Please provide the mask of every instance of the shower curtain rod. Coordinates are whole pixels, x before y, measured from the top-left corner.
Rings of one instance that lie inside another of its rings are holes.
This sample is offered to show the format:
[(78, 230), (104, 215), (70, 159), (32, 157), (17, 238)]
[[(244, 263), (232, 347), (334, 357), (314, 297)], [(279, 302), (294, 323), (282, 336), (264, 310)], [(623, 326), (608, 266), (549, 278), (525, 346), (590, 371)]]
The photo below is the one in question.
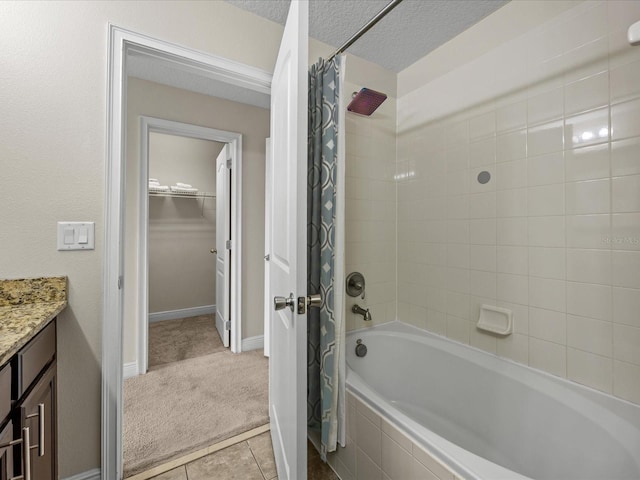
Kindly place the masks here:
[(378, 13), (366, 24), (356, 32), (353, 36), (348, 39), (344, 45), (337, 50), (328, 58), (327, 62), (331, 61), (335, 57), (339, 54), (343, 52), (359, 39), (363, 35), (368, 31), (382, 19), (388, 13), (399, 4), (403, 1), (401, 0), (393, 0), (388, 4)]

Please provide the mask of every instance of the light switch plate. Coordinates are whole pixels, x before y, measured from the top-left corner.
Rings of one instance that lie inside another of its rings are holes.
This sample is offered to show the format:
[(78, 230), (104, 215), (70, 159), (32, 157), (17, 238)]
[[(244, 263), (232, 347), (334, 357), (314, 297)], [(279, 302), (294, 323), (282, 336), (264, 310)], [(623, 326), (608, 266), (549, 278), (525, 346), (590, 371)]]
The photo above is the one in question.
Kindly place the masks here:
[[(67, 250), (95, 250), (95, 226), (94, 222), (57, 222), (57, 249), (62, 251)], [(69, 242), (71, 235), (71, 231), (73, 234), (73, 241)], [(67, 238), (65, 242), (65, 234)]]

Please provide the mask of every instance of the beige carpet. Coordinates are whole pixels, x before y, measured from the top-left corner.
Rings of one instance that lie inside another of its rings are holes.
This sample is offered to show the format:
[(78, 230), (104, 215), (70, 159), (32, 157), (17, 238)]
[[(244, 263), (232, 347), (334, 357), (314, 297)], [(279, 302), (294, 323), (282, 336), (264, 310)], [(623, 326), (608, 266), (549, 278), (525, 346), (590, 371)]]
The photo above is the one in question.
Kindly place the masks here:
[(149, 323), (149, 367), (165, 364), (213, 353), (225, 350), (215, 326), (214, 315), (204, 315), (194, 317)]
[(268, 423), (268, 361), (260, 350), (238, 354), (224, 351), (151, 368), (148, 374), (126, 379), (124, 389), (124, 473), (126, 477), (261, 425)]

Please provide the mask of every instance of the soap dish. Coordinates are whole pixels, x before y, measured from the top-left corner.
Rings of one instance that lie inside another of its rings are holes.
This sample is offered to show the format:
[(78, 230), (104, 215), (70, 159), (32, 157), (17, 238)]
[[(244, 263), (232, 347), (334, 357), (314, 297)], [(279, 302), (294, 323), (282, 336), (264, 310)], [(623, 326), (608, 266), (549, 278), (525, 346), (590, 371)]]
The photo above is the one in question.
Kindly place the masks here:
[(503, 336), (511, 334), (513, 326), (513, 314), (511, 310), (504, 308), (487, 305), (481, 305), (479, 319), (477, 324), (477, 328)]

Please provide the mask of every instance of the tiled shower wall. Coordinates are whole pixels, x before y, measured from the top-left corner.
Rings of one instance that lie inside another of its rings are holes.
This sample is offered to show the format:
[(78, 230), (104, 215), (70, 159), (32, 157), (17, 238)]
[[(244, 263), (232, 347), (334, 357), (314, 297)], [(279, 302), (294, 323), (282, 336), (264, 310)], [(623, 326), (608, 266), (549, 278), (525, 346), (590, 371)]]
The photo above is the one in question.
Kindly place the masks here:
[[(398, 255), (398, 318), (402, 321), (640, 404), (640, 47), (630, 47), (625, 38), (627, 26), (640, 19), (640, 2), (610, 2), (585, 2), (543, 26), (398, 99), (397, 215)], [(514, 334), (504, 338), (483, 333), (475, 327), (482, 303), (510, 308), (514, 313)], [(372, 183), (355, 183), (347, 190), (360, 195), (380, 195)], [(482, 186), (476, 179), (481, 170), (491, 173), (491, 180)]]
[[(365, 299), (346, 296), (346, 329), (351, 330), (369, 325), (387, 322), (396, 318), (396, 194), (395, 172), (396, 152), (396, 105), (395, 92), (387, 92), (389, 97), (370, 118), (346, 112), (346, 213), (346, 230), (345, 234), (346, 250), (346, 273), (357, 271), (363, 273), (366, 281)], [(345, 93), (349, 95), (364, 86), (377, 89), (376, 78), (370, 78), (368, 85), (356, 85), (350, 82), (345, 80)], [(371, 309), (372, 321), (364, 323), (362, 316), (351, 313), (352, 304)], [(349, 62), (345, 73), (349, 78)]]

